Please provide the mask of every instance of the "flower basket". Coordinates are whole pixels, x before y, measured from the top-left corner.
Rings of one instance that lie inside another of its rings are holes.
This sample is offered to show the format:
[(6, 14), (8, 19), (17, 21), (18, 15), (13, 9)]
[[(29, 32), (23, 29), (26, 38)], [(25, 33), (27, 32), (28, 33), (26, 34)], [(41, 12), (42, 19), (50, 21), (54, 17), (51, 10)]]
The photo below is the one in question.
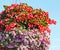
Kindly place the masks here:
[(34, 9), (30, 6), (25, 3), (22, 3), (18, 4), (13, 4), (10, 6), (8, 6), (4, 5), (5, 10), (0, 13), (0, 49), (3, 50), (3, 49), (6, 50), (48, 50), (49, 48), (50, 43), (50, 39), (49, 34), (50, 36), (50, 30), (49, 25), (52, 24), (56, 24), (56, 21), (53, 20), (49, 18), (48, 12), (46, 12), (41, 9)]

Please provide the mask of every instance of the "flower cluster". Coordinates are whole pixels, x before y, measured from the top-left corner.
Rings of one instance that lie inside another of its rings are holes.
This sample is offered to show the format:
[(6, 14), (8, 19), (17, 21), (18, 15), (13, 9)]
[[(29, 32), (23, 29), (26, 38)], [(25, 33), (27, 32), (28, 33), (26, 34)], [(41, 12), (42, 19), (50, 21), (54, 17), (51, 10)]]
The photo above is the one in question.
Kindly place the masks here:
[(49, 25), (52, 24), (56, 24), (56, 20), (55, 22), (54, 20), (49, 18), (49, 16), (48, 12), (46, 12), (41, 9), (34, 9), (30, 6), (24, 3), (19, 3), (21, 4), (13, 4), (10, 6), (8, 6), (4, 5), (5, 10), (0, 13), (0, 45), (4, 46), (5, 48), (5, 46), (9, 48), (16, 48), (17, 47), (21, 49), (19, 50), (28, 50), (28, 48), (31, 48), (33, 50), (44, 50), (48, 49), (49, 43), (50, 45), (50, 40), (49, 36), (50, 30)]
[[(25, 29), (21, 29), (22, 27), (18, 28), (17, 27), (15, 31), (5, 32), (4, 33), (0, 32), (0, 42), (2, 46), (7, 46), (9, 48), (14, 48), (18, 47), (22, 50), (28, 50), (28, 48), (32, 48), (34, 50), (45, 50), (49, 48), (50, 40), (47, 34), (42, 34), (37, 30), (39, 29), (28, 30), (28, 31)], [(4, 34), (5, 34), (5, 35), (4, 36)]]
[(27, 29), (28, 28), (33, 29), (34, 28), (38, 28), (39, 29), (41, 33), (47, 32), (50, 33), (50, 29), (48, 28), (49, 24), (56, 24), (56, 21), (50, 19), (48, 13), (48, 12), (43, 11), (40, 9), (34, 9), (30, 6), (26, 5), (28, 4), (22, 3), (20, 5), (16, 4), (12, 4), (11, 6), (5, 6), (4, 5), (5, 9), (1, 14), (0, 12), (0, 30), (4, 30), (9, 31), (14, 30), (15, 27), (21, 26)]

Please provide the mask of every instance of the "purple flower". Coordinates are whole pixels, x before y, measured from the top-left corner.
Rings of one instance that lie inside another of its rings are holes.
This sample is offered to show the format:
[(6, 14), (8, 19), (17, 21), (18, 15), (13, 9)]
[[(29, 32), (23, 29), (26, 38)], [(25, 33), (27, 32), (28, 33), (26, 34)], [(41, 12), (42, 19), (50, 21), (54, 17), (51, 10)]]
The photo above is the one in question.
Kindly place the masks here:
[(1, 32), (0, 32), (1, 35), (3, 33)]
[(5, 36), (2, 36), (2, 40), (0, 41), (5, 41)]
[(21, 40), (20, 39), (16, 39), (15, 42), (21, 42)]
[(45, 45), (46, 42), (45, 38), (44, 40), (43, 38), (42, 43), (44, 43)]
[(20, 37), (23, 41), (25, 39), (25, 35), (20, 34)]
[(15, 40), (11, 40), (10, 43), (13, 43), (14, 41)]
[(40, 46), (40, 50), (44, 50), (41, 48)]
[(15, 48), (15, 46), (13, 45), (9, 45), (6, 47), (11, 48)]
[(29, 43), (31, 44), (29, 45), (34, 46), (34, 43), (32, 42)]
[(36, 29), (35, 28), (34, 33), (37, 34), (38, 30)]
[(23, 44), (28, 44), (28, 40), (26, 39), (25, 38), (23, 42), (25, 43)]
[(15, 36), (16, 35), (15, 31), (12, 31), (10, 32), (9, 33)]
[[(1, 40), (1, 42), (4, 42), (5, 44), (8, 48), (15, 48), (15, 47), (20, 46), (22, 50), (24, 48), (24, 46), (29, 48), (33, 48), (33, 50), (34, 50), (35, 47), (37, 47), (37, 49), (36, 50), (43, 50), (43, 48), (42, 47), (40, 47), (41, 44), (43, 44), (45, 50), (49, 47), (49, 44), (46, 42), (45, 38), (46, 36), (42, 34), (40, 36), (38, 31), (38, 29), (33, 29), (33, 30), (30, 30), (26, 32), (23, 31), (23, 28), (22, 31), (20, 29), (19, 34), (16, 32), (15, 31), (12, 31), (10, 32), (6, 35), (5, 33), (4, 35), (0, 32), (0, 40)], [(10, 38), (9, 43), (5, 41), (6, 37), (8, 38), (9, 37)], [(13, 37), (10, 37), (9, 34), (12, 34), (13, 35)], [(44, 38), (43, 36), (45, 36)], [(23, 44), (22, 46), (21, 44)], [(19, 42), (22, 42), (22, 43)], [(14, 43), (14, 42), (16, 42)], [(17, 44), (17, 43), (19, 43)], [(24, 50), (26, 50), (24, 49)], [(35, 38), (36, 37), (36, 38)], [(48, 38), (48, 37), (47, 37)], [(5, 41), (5, 42), (4, 41)], [(27, 49), (26, 49), (27, 50)]]

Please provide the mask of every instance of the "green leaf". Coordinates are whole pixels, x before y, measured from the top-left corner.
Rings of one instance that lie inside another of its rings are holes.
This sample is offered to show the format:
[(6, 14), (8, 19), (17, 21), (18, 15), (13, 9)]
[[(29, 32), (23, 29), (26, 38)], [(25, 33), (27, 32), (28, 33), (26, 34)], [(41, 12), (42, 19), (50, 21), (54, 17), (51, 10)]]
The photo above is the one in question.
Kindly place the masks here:
[(38, 35), (36, 35), (35, 38), (38, 38)]
[(1, 18), (2, 20), (6, 18), (6, 12), (4, 11), (1, 16)]
[(9, 24), (14, 21), (14, 18), (9, 18), (9, 22), (6, 22)]
[(11, 34), (8, 35), (12, 38), (14, 36)]
[(46, 21), (42, 20), (42, 25), (45, 26), (47, 25)]
[(31, 20), (31, 23), (37, 20), (36, 18), (35, 18)]
[(28, 21), (26, 19), (24, 23), (26, 26), (28, 23)]
[(2, 6), (6, 9), (9, 7), (6, 5)]
[(4, 40), (8, 42), (10, 38), (8, 38), (6, 39)]
[(36, 10), (34, 10), (33, 9), (32, 14), (36, 14)]

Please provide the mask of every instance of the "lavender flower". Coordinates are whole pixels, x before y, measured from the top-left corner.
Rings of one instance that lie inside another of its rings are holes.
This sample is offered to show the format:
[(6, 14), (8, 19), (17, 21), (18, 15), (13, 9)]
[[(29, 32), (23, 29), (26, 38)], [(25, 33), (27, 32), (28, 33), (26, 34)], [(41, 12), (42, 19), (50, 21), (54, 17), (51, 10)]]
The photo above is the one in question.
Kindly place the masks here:
[(16, 39), (15, 42), (21, 42), (21, 40), (20, 39)]
[(15, 46), (11, 45), (6, 46), (9, 48), (15, 48)]

